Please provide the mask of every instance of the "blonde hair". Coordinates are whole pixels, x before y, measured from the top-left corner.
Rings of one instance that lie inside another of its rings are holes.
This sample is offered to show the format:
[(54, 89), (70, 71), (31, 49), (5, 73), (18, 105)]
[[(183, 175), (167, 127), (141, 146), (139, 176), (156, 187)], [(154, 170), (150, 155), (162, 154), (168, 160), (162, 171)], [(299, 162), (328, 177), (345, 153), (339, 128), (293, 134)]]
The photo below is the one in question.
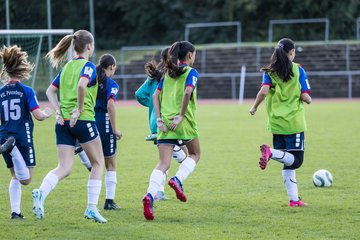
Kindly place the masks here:
[(1, 81), (5, 84), (12, 78), (23, 80), (28, 79), (32, 76), (30, 74), (34, 67), (34, 65), (27, 61), (28, 55), (26, 52), (21, 50), (21, 48), (15, 45), (8, 47), (4, 46), (0, 51), (0, 56), (3, 62), (3, 66), (2, 70), (0, 74)]
[(90, 44), (94, 42), (94, 39), (91, 33), (85, 30), (78, 30), (72, 35), (67, 35), (61, 39), (59, 43), (51, 50), (47, 53), (46, 58), (48, 58), (50, 62), (54, 68), (58, 68), (60, 65), (66, 61), (66, 56), (67, 52), (71, 45), (73, 45), (73, 47), (76, 53), (80, 53), (84, 52), (87, 44)]

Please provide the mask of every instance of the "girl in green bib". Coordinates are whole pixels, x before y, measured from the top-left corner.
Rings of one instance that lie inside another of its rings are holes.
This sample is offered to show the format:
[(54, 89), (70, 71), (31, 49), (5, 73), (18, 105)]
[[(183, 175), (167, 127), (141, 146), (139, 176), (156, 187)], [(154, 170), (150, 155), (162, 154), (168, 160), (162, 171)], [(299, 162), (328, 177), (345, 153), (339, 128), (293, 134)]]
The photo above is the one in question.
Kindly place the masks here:
[(261, 155), (259, 165), (263, 171), (267, 166), (269, 159), (277, 161), (284, 165), (282, 173), (286, 189), (288, 194), (290, 207), (302, 207), (308, 205), (299, 199), (295, 173), (295, 169), (299, 168), (303, 163), (304, 149), (304, 132), (306, 129), (306, 125), (303, 102), (310, 104), (312, 99), (309, 94), (311, 89), (304, 69), (297, 64), (293, 62), (295, 55), (295, 45), (291, 39), (284, 38), (279, 41), (271, 58), (271, 61), (269, 65), (260, 69), (264, 72), (263, 77), (262, 86), (256, 97), (255, 103), (249, 111), (251, 115), (255, 114), (260, 103), (266, 98), (266, 107), (268, 115), (268, 129), (273, 133), (273, 148), (265, 144), (260, 146)]
[(47, 54), (51, 64), (57, 69), (65, 59), (70, 46), (74, 53), (73, 59), (67, 62), (49, 87), (46, 92), (49, 101), (56, 110), (56, 123), (55, 128), (58, 153), (58, 166), (49, 172), (43, 180), (39, 189), (34, 189), (32, 193), (34, 203), (33, 208), (35, 216), (39, 219), (44, 219), (44, 200), (55, 187), (59, 181), (70, 175), (72, 169), (74, 157), (74, 151), (77, 140), (90, 160), (92, 168), (89, 177), (87, 186), (88, 192), (88, 203), (83, 217), (103, 223), (108, 221), (100, 215), (97, 206), (102, 184), (102, 178), (104, 166), (104, 157), (101, 142), (95, 121), (95, 115), (94, 108), (96, 100), (98, 85), (96, 74), (96, 67), (89, 60), (94, 50), (94, 39), (91, 33), (85, 30), (79, 30), (72, 35), (68, 35), (61, 39), (59, 43)]
[(179, 146), (186, 145), (189, 154), (180, 165), (178, 170), (168, 183), (174, 190), (178, 199), (183, 202), (187, 201), (187, 197), (184, 192), (182, 186), (183, 181), (187, 178), (194, 169), (200, 158), (200, 146), (196, 118), (197, 81), (199, 76), (198, 72), (192, 67), (194, 63), (196, 53), (195, 48), (189, 41), (180, 41), (173, 44), (170, 49), (164, 69), (164, 75), (159, 84), (153, 96), (153, 103), (157, 119), (158, 133), (157, 141), (159, 152), (159, 162), (151, 174), (147, 193), (143, 198), (144, 215), (147, 220), (154, 220), (153, 205), (154, 197), (160, 188), (166, 172), (169, 168), (174, 146)]

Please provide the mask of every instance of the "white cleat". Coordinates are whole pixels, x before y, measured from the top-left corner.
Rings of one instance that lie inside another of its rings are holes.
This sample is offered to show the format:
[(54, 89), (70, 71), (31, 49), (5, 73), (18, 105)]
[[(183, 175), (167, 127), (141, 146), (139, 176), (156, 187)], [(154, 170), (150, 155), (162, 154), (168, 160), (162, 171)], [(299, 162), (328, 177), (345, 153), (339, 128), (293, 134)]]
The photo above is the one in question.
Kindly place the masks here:
[(96, 222), (102, 223), (106, 223), (107, 221), (106, 219), (102, 217), (97, 208), (94, 209), (87, 207), (84, 213), (84, 217), (88, 219), (92, 219)]
[(33, 204), (33, 210), (34, 214), (37, 219), (42, 220), (44, 217), (44, 200), (42, 195), (42, 191), (38, 189), (34, 189), (32, 192)]

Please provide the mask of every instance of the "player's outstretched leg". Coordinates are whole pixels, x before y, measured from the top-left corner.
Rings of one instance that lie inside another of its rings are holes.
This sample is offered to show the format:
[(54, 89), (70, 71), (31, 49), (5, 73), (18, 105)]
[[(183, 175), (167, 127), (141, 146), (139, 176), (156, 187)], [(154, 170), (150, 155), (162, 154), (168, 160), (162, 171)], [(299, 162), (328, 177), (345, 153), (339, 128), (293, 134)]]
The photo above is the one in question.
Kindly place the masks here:
[(261, 155), (259, 163), (260, 168), (264, 171), (267, 166), (268, 162), (271, 156), (271, 154), (270, 147), (268, 145), (264, 144), (260, 146)]
[(37, 219), (42, 220), (44, 217), (44, 201), (42, 193), (43, 192), (39, 189), (35, 189), (32, 191), (33, 205), (33, 210), (34, 214)]
[(149, 220), (153, 220), (154, 219), (153, 206), (153, 202), (154, 202), (153, 198), (151, 194), (147, 193), (143, 198), (143, 211), (145, 219)]
[(180, 201), (186, 202), (187, 200), (187, 198), (183, 190), (182, 184), (179, 179), (175, 176), (171, 178), (168, 183), (169, 186), (174, 189), (175, 192), (177, 197)]

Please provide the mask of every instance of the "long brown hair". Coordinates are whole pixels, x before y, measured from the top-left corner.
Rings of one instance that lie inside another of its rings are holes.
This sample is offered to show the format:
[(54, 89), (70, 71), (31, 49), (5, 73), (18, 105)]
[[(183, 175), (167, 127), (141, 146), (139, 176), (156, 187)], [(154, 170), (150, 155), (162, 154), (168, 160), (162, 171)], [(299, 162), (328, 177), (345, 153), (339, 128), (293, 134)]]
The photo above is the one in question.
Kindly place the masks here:
[(0, 51), (0, 56), (3, 62), (3, 66), (2, 70), (0, 74), (1, 81), (5, 84), (12, 78), (23, 80), (31, 78), (31, 74), (30, 74), (34, 67), (34, 65), (27, 61), (28, 55), (26, 52), (21, 50), (21, 48), (16, 45), (8, 47), (4, 47)]
[(159, 64), (154, 60), (148, 61), (145, 65), (145, 71), (148, 76), (149, 76), (154, 80), (158, 81), (162, 78), (163, 74), (163, 69), (167, 60), (168, 54), (170, 47), (165, 47), (161, 52), (160, 58), (161, 57)]
[(87, 44), (90, 44), (94, 42), (94, 39), (91, 33), (85, 30), (78, 30), (72, 35), (67, 35), (61, 39), (59, 43), (52, 49), (47, 53), (46, 58), (48, 58), (50, 62), (54, 68), (58, 68), (66, 59), (66, 54), (72, 43), (74, 49), (76, 53), (80, 53), (84, 52)]
[(183, 61), (185, 60), (188, 53), (190, 52), (194, 53), (195, 51), (195, 47), (190, 42), (186, 41), (178, 41), (180, 42), (175, 42), (171, 47), (169, 51), (167, 60), (164, 69), (169, 75), (170, 77), (175, 78), (179, 76), (184, 73), (184, 67), (182, 66), (178, 66), (177, 62), (178, 60)]
[(282, 38), (278, 43), (271, 57), (270, 63), (268, 65), (261, 68), (261, 71), (265, 72), (276, 73), (283, 81), (287, 82), (290, 78), (294, 76), (292, 69), (292, 63), (289, 58), (288, 55), (289, 51), (295, 48), (295, 44), (292, 40), (287, 38)]

